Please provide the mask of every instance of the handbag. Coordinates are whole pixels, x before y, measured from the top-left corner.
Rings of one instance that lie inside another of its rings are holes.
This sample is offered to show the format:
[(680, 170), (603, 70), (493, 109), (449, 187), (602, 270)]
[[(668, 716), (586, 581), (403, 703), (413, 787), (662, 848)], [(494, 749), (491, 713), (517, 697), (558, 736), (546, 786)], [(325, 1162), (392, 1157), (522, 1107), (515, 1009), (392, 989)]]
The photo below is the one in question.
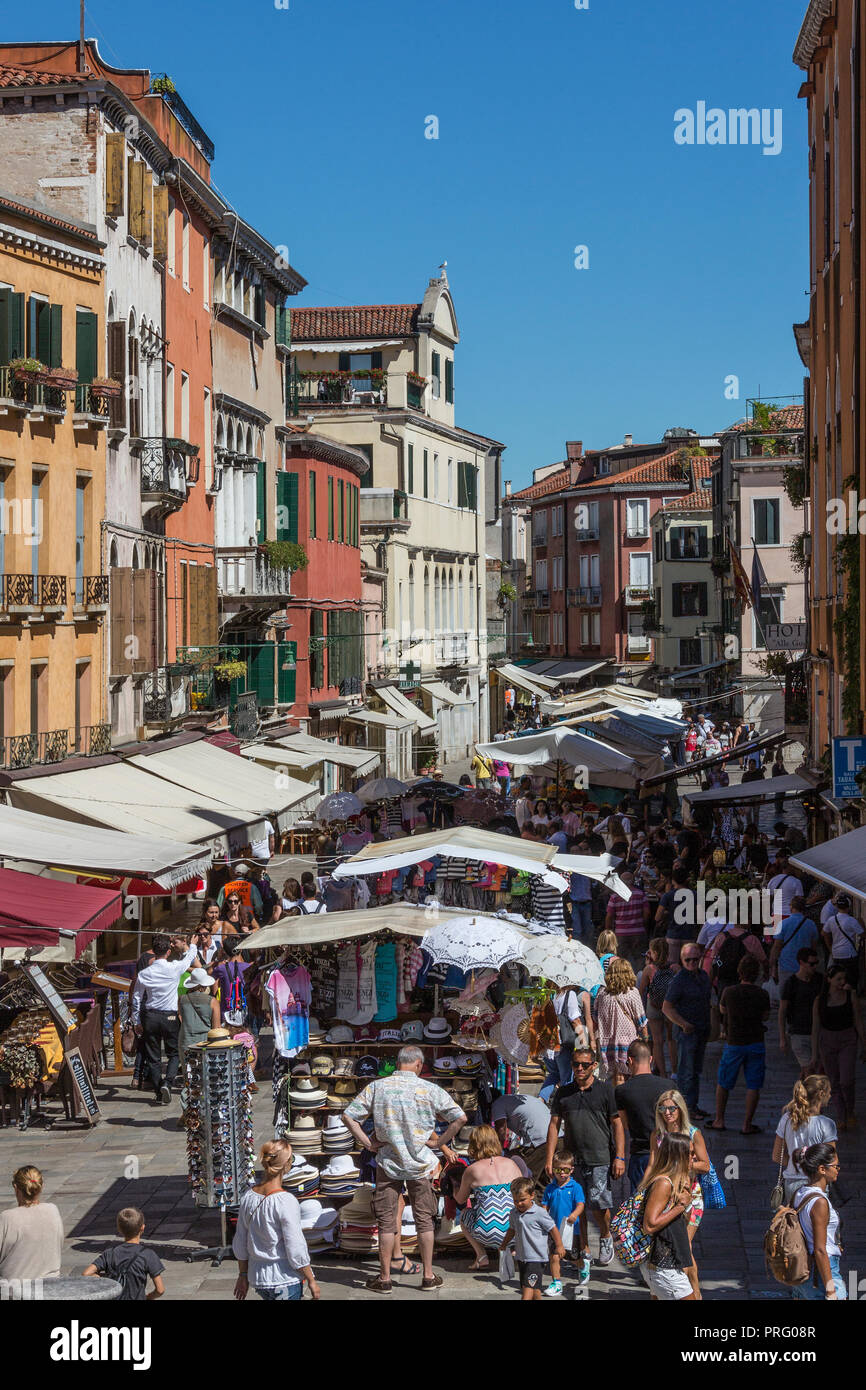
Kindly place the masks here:
[(771, 1192), (769, 1202), (771, 1211), (774, 1212), (778, 1211), (785, 1201), (785, 1189), (782, 1177), (784, 1162), (784, 1147), (783, 1153), (780, 1159), (776, 1185), (774, 1187)]
[(643, 1212), (647, 1189), (638, 1189), (622, 1205), (611, 1220), (610, 1229), (618, 1257), (626, 1267), (635, 1267), (647, 1259), (650, 1252), (652, 1238), (643, 1231)]
[(726, 1201), (724, 1191), (712, 1160), (710, 1160), (710, 1167), (708, 1172), (700, 1175), (699, 1180), (704, 1202), (705, 1209), (710, 1210), (714, 1209), (719, 1210), (726, 1208)]

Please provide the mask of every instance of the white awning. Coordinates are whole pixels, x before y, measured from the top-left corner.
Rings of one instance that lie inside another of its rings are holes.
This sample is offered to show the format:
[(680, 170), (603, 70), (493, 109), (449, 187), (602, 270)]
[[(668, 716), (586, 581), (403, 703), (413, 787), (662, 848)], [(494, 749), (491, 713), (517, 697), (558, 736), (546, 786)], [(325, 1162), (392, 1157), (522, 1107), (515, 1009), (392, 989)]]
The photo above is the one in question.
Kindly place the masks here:
[(400, 338), (382, 339), (360, 341), (323, 341), (310, 343), (304, 342), (292, 344), (292, 350), (296, 353), (310, 352), (317, 353), (334, 353), (343, 352), (358, 353), (370, 351), (383, 347), (402, 345), (404, 340)]
[(280, 815), (314, 795), (308, 783), (282, 776), (278, 777), (233, 753), (201, 739), (151, 754), (139, 754), (128, 759), (129, 764), (178, 787), (185, 788), (196, 797), (200, 795), (256, 818), (264, 818), (273, 813)]
[(554, 683), (542, 683), (542, 679), (537, 679), (527, 674), (521, 669), (508, 665), (504, 665), (497, 668), (498, 673), (505, 681), (522, 689), (526, 692), (537, 697), (542, 700), (548, 699), (550, 690)]
[(860, 827), (798, 854), (789, 854), (789, 863), (793, 868), (800, 869), (840, 890), (850, 893), (862, 901), (866, 901), (866, 827)]
[(381, 727), (396, 729), (412, 728), (413, 721), (404, 718), (386, 714), (364, 708), (355, 710), (345, 716), (348, 721), (374, 725)]
[[(563, 725), (555, 725), (547, 729), (512, 739), (476, 744), (477, 750), (485, 756), (503, 761), (519, 769), (533, 769), (555, 775), (558, 762), (573, 768), (586, 769), (590, 781), (610, 786), (634, 787), (643, 770), (634, 756), (629, 756), (599, 739), (589, 737)], [(661, 760), (655, 759), (660, 769)]]
[(395, 715), (410, 720), (416, 724), (420, 733), (435, 733), (437, 729), (437, 721), (430, 716), (421, 707), (414, 704), (399, 690), (394, 685), (377, 687), (374, 691), (375, 695), (381, 699)]
[(597, 856), (586, 856), (563, 854), (556, 854), (552, 862), (554, 867), (568, 873), (576, 873), (603, 883), (608, 888), (627, 901), (631, 898), (632, 892), (614, 870), (621, 860), (608, 854)]
[(440, 681), (422, 681), (422, 688), (426, 691), (436, 700), (445, 705), (453, 706), (470, 702), (466, 696), (459, 696)]
[(806, 792), (814, 791), (814, 784), (795, 773), (768, 779), (759, 779), (741, 784), (713, 788), (707, 791), (683, 792), (683, 799), (687, 799), (690, 804), (708, 804), (712, 805), (739, 802), (760, 802), (772, 800), (776, 795), (800, 795)]
[(339, 878), (382, 872), (416, 863), (435, 855), (503, 865), (533, 874), (540, 874), (546, 882), (564, 891), (568, 885), (561, 875), (549, 868), (556, 852), (555, 846), (533, 842), (473, 827), (464, 826), (368, 845), (336, 868), (333, 876)]
[(322, 758), (315, 754), (287, 750), (265, 743), (254, 743), (240, 747), (240, 754), (254, 762), (273, 767), (288, 766), (301, 770), (305, 770), (321, 766)]
[[(167, 889), (192, 878), (205, 876), (212, 857), (196, 843), (180, 843), (165, 834), (161, 837), (123, 832), (116, 828), (107, 830), (21, 809), (14, 805), (0, 805), (0, 858), (86, 872), (152, 879)], [(33, 785), (46, 779), (32, 779), (18, 786)], [(7, 794), (15, 789), (13, 784), (7, 790)]]
[(143, 832), (189, 843), (212, 842), (215, 848), (230, 850), (229, 833), (234, 845), (244, 827), (256, 827), (256, 839), (262, 832), (261, 815), (253, 816), (229, 808), (224, 801), (215, 801), (158, 779), (124, 761), (96, 767), (23, 780), (9, 785), (5, 793), (10, 804), (21, 809), (135, 834)]
[[(448, 906), (435, 909), (403, 903), (395, 903), (357, 911), (287, 917), (274, 925), (260, 929), (248, 937), (243, 944), (243, 952), (295, 944), (306, 946), (322, 945), (341, 940), (369, 936), (385, 930), (421, 939), (435, 922), (466, 914), (462, 909)], [(503, 920), (490, 914), (472, 913), (473, 920), (490, 923), (492, 929), (500, 928)]]
[(272, 740), (274, 745), (291, 753), (307, 752), (318, 755), (321, 761), (329, 762), (355, 770), (357, 774), (368, 773), (380, 764), (379, 754), (366, 749), (352, 747), (335, 742), (315, 737), (306, 733), (299, 732)]

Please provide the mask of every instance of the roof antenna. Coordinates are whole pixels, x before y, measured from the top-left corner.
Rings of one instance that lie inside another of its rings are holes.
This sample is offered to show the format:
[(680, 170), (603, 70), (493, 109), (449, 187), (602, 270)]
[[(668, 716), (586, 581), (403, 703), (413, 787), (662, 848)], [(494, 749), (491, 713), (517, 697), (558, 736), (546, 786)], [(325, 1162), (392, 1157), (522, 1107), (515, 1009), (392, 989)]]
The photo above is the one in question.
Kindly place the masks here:
[(87, 72), (85, 40), (85, 0), (80, 0), (80, 17), (79, 40), (78, 70), (82, 74)]

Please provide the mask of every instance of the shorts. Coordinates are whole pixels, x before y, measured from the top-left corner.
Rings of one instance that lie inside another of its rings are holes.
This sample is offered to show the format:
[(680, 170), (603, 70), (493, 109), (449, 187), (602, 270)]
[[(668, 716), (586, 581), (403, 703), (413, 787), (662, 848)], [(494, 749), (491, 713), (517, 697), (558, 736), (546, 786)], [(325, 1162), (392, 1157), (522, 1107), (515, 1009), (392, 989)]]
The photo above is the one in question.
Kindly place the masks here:
[(429, 1179), (402, 1180), (389, 1178), (380, 1171), (377, 1174), (376, 1187), (372, 1203), (380, 1228), (386, 1232), (398, 1233), (400, 1229), (398, 1214), (398, 1204), (405, 1184), (408, 1193), (408, 1201), (412, 1208), (416, 1229), (419, 1234), (433, 1231), (435, 1218), (438, 1211), (438, 1200)]
[(256, 1291), (264, 1301), (301, 1301), (303, 1294), (303, 1284), (299, 1281), (292, 1284), (286, 1284), (257, 1288)]
[(693, 1291), (688, 1277), (684, 1271), (661, 1269), (652, 1268), (646, 1260), (640, 1267), (641, 1274), (651, 1293), (661, 1301), (679, 1301), (691, 1295)]
[(807, 1067), (812, 1059), (812, 1043), (810, 1034), (801, 1034), (789, 1033), (788, 1038), (793, 1056), (802, 1068)]
[(533, 1261), (517, 1261), (520, 1288), (541, 1289), (544, 1277), (548, 1268), (544, 1263)]
[(732, 1090), (739, 1075), (740, 1069), (744, 1070), (746, 1088), (750, 1090), (758, 1090), (763, 1086), (765, 1077), (765, 1065), (766, 1047), (764, 1042), (738, 1046), (729, 1044), (725, 1045), (719, 1065), (717, 1081), (719, 1086), (728, 1091)]
[(610, 1165), (585, 1165), (576, 1161), (575, 1166), (575, 1176), (585, 1192), (586, 1208), (596, 1210), (610, 1210), (613, 1204), (610, 1183)]

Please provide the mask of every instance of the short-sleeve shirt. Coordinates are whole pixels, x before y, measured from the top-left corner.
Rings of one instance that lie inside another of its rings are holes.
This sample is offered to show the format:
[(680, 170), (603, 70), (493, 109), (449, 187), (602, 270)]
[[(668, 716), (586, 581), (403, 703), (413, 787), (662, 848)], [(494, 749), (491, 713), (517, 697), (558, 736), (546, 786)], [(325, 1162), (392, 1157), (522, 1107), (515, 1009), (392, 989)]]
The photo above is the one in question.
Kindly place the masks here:
[(786, 1026), (789, 1033), (808, 1036), (812, 1030), (813, 1010), (814, 1002), (821, 990), (821, 977), (815, 973), (811, 980), (804, 981), (794, 974), (787, 979), (781, 991), (781, 999), (787, 1002)]
[(667, 914), (664, 924), (665, 936), (671, 940), (684, 941), (692, 941), (696, 939), (699, 928), (694, 890), (682, 885), (677, 886), (661, 895), (659, 902), (665, 909)]
[(641, 889), (635, 887), (628, 902), (616, 895), (611, 897), (607, 915), (612, 917), (614, 925), (613, 929), (619, 939), (639, 937), (645, 934), (644, 910), (647, 904), (647, 898)]
[(655, 1126), (655, 1116), (658, 1099), (669, 1087), (668, 1079), (650, 1074), (632, 1075), (623, 1083), (616, 1087), (615, 1098), (618, 1109), (625, 1114), (629, 1132), (632, 1155), (650, 1154), (650, 1138)]
[(591, 1086), (582, 1091), (574, 1082), (563, 1086), (552, 1097), (551, 1110), (552, 1117), (564, 1122), (565, 1146), (583, 1166), (602, 1166), (610, 1163), (612, 1148), (611, 1122), (617, 1113), (613, 1087), (605, 1082), (594, 1080)]
[(836, 912), (834, 916), (828, 918), (824, 924), (824, 931), (830, 936), (832, 945), (832, 956), (834, 960), (852, 959), (856, 956), (859, 942), (864, 930), (862, 925), (853, 917), (843, 912)]
[(754, 984), (745, 982), (725, 988), (721, 996), (720, 1006), (725, 1015), (727, 1043), (732, 1046), (747, 1046), (764, 1042), (764, 1021), (770, 1010), (770, 998), (765, 990)]
[(110, 1247), (96, 1258), (94, 1264), (101, 1276), (114, 1279), (121, 1283), (123, 1290), (118, 1301), (141, 1301), (145, 1299), (148, 1276), (154, 1278), (163, 1272), (164, 1266), (153, 1249), (134, 1243), (124, 1243)]
[(510, 1129), (528, 1146), (539, 1147), (546, 1143), (550, 1119), (550, 1112), (545, 1102), (538, 1097), (522, 1094), (511, 1094), (498, 1097), (493, 1103), (491, 1111), (491, 1118), (494, 1123), (504, 1119)]
[(515, 1207), (511, 1211), (508, 1232), (514, 1236), (517, 1258), (522, 1262), (539, 1262), (546, 1263), (548, 1259), (548, 1236), (556, 1228), (553, 1218), (543, 1207), (534, 1204), (525, 1212), (520, 1214)]
[(789, 874), (778, 874), (769, 880), (767, 886), (768, 891), (772, 896), (779, 892), (780, 910), (781, 916), (786, 917), (791, 913), (791, 902), (794, 897), (803, 894), (803, 886), (801, 880)]
[(802, 914), (794, 913), (781, 925), (779, 937), (783, 944), (778, 960), (778, 968), (787, 972), (796, 972), (799, 967), (796, 954), (801, 948), (813, 946), (817, 941), (819, 933), (816, 923)]
[(375, 1136), (383, 1145), (377, 1152), (377, 1166), (387, 1177), (407, 1181), (433, 1176), (439, 1160), (426, 1143), (439, 1119), (449, 1124), (466, 1116), (443, 1088), (419, 1077), (414, 1072), (400, 1070), (389, 1077), (377, 1079), (364, 1088), (343, 1113), (349, 1118), (361, 1122), (372, 1116)]
[(709, 977), (703, 969), (690, 970), (685, 966), (675, 976), (668, 988), (665, 998), (687, 1022), (700, 1029), (708, 1028), (710, 1024), (710, 1002), (712, 985)]
[(557, 1227), (561, 1227), (562, 1223), (574, 1210), (577, 1204), (585, 1201), (585, 1195), (582, 1187), (572, 1176), (562, 1185), (553, 1180), (545, 1189), (543, 1197), (543, 1205), (551, 1216)]

